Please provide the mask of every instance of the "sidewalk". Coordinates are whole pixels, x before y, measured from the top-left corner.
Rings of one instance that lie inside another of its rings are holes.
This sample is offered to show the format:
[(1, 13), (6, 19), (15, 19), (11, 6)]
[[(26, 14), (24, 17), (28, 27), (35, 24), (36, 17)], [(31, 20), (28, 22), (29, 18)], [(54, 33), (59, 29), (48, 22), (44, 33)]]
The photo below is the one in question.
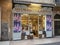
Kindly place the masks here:
[(44, 44), (51, 43), (60, 42), (60, 37), (54, 37), (56, 38), (51, 38), (39, 39), (28, 40), (16, 41), (12, 41), (11, 40), (10, 45), (31, 45), (40, 44)]
[(0, 41), (0, 45), (9, 45), (10, 43), (10, 41)]
[(27, 40), (15, 41), (4, 41), (0, 42), (0, 45), (31, 45), (40, 44), (44, 44), (51, 43), (60, 42), (60, 37), (54, 37), (56, 38), (51, 38), (39, 39)]

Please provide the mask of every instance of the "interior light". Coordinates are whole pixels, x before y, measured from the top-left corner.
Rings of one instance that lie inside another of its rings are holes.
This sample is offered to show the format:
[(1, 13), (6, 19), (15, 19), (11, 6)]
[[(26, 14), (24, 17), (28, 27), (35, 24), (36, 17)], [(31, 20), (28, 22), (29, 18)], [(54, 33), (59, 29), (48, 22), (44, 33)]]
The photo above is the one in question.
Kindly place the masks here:
[(20, 15), (23, 16), (28, 16), (28, 14), (22, 14), (24, 15)]
[(32, 6), (41, 6), (41, 4), (35, 4), (31, 3)]
[(41, 8), (41, 4), (37, 4), (31, 3), (28, 8), (30, 10), (39, 11)]

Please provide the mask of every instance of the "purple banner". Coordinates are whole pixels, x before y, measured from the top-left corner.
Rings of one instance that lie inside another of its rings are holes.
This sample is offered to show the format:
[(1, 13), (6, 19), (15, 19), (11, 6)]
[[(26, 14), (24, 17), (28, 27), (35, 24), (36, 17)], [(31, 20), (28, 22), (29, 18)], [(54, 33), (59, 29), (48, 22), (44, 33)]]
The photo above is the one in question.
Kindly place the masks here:
[(21, 24), (20, 19), (21, 21), (21, 17), (20, 13), (14, 13), (13, 20), (14, 27), (13, 28), (14, 32), (20, 32), (21, 30)]
[(52, 29), (52, 16), (51, 15), (47, 15), (46, 18), (46, 27), (47, 31), (51, 31)]

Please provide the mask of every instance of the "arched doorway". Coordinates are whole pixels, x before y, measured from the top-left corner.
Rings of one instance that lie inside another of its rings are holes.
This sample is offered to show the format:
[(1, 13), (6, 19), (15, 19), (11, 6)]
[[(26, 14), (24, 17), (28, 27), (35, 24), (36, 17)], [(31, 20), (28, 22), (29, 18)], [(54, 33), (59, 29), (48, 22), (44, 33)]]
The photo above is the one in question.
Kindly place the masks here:
[(56, 36), (60, 36), (60, 14), (56, 14), (54, 17), (54, 25), (55, 33), (54, 31), (55, 35)]

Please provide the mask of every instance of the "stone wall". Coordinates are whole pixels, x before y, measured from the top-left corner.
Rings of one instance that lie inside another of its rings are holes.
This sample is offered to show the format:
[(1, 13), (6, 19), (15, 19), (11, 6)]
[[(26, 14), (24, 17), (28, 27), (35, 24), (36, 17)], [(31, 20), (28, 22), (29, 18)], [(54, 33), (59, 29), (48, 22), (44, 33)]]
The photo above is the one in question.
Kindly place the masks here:
[(10, 32), (11, 24), (10, 26), (11, 21), (9, 20), (11, 20), (11, 16), (12, 6), (12, 0), (0, 0), (1, 13), (1, 19), (2, 23), (8, 23), (8, 34), (10, 37)]

